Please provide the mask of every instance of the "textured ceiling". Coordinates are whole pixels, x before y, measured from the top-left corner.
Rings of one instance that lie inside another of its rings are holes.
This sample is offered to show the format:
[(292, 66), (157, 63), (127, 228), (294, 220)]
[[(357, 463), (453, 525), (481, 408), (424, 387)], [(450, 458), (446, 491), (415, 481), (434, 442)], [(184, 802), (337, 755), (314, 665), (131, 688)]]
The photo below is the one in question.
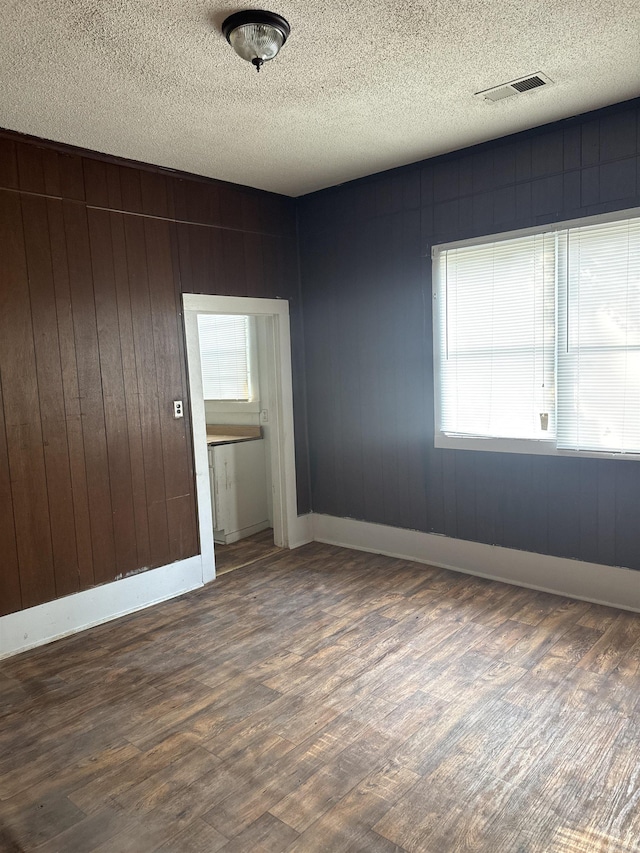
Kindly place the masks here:
[[(640, 95), (640, 2), (636, 0), (437, 0), (384, 2), (347, 0), (281, 0), (266, 6), (288, 18), (292, 34), (278, 57), (258, 73), (231, 50), (219, 30), (225, 16), (255, 3), (185, 0), (3, 0), (0, 11), (0, 126), (121, 156), (295, 196)], [(473, 97), (474, 92), (538, 71), (548, 74), (555, 85), (491, 105)]]

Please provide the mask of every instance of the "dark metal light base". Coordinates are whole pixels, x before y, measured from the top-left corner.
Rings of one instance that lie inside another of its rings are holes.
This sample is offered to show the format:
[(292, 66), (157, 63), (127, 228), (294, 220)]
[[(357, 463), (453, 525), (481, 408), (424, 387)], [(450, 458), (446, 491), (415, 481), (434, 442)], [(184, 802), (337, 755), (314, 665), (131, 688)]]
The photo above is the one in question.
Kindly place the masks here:
[(230, 44), (230, 35), (233, 30), (240, 26), (248, 24), (265, 24), (273, 27), (279, 30), (283, 36), (283, 44), (285, 43), (290, 33), (290, 25), (283, 17), (275, 13), (263, 10), (244, 10), (233, 14), (226, 18), (222, 25), (222, 33)]

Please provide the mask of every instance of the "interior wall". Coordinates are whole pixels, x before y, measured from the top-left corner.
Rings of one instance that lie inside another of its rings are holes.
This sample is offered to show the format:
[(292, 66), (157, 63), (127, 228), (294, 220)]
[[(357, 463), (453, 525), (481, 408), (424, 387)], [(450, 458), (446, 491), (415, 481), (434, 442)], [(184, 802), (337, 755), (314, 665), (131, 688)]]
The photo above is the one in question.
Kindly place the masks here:
[(291, 337), (295, 440), (297, 503), (300, 516), (311, 510), (308, 459), (306, 385), (298, 255), (297, 208), (295, 199), (255, 190), (209, 181), (193, 180), (188, 209), (183, 206), (176, 210), (182, 292), (187, 293), (285, 299), (289, 302)]
[(312, 504), (314, 512), (357, 519), (562, 557), (640, 569), (640, 538), (637, 534), (637, 508), (640, 504), (640, 462), (434, 449), (430, 251), (433, 244), (639, 206), (640, 100), (634, 101), (310, 195), (299, 201), (301, 268), (305, 326)]
[[(117, 160), (3, 131), (0, 135), (0, 433), (0, 616), (198, 553), (192, 448), (180, 292), (279, 297), (290, 299), (297, 357), (296, 402), (304, 398), (297, 262), (295, 202), (284, 197)], [(308, 509), (304, 405), (298, 405), (299, 500), (302, 513)], [(185, 401), (185, 419), (173, 419), (172, 400)]]

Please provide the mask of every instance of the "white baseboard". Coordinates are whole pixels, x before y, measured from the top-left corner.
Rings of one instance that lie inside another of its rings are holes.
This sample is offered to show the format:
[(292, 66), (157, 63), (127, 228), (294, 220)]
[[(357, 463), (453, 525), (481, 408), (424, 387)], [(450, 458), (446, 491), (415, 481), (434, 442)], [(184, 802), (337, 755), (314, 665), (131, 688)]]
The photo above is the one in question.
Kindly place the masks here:
[(201, 555), (197, 556), (106, 584), (11, 614), (0, 617), (0, 659), (44, 644), (164, 601), (203, 586), (203, 561)]
[(349, 519), (313, 514), (313, 528), (315, 541), (401, 558), (469, 574), (628, 610), (640, 611), (640, 571), (533, 553)]
[(214, 544), (227, 545), (235, 543), (241, 539), (252, 535), (267, 529), (273, 525), (267, 520), (244, 528), (227, 535), (222, 531), (218, 531), (214, 530)]
[[(640, 611), (640, 572), (624, 568), (613, 567), (454, 539), (442, 536), (318, 514), (298, 516), (289, 530), (289, 547), (293, 549), (313, 541), (323, 542), (363, 551), (383, 554), (513, 584), (634, 611)], [(75, 633), (172, 598), (202, 586), (214, 577), (213, 562), (199, 555), (194, 557), (59, 599), (0, 618), (0, 659)]]
[[(145, 608), (198, 588), (215, 578), (214, 562), (205, 555), (196, 556), (36, 606), (0, 617), (0, 659), (22, 652)], [(313, 541), (312, 515), (298, 516), (290, 528), (289, 548), (296, 548)]]
[(294, 549), (314, 541), (313, 514), (309, 513), (301, 516), (297, 516), (294, 523), (289, 525), (289, 548)]

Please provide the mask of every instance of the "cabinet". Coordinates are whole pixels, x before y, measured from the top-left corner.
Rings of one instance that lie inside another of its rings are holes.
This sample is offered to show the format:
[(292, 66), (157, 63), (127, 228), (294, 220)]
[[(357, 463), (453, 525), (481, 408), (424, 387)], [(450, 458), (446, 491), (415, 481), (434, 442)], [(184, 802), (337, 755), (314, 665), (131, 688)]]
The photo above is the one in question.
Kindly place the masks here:
[(220, 544), (228, 544), (269, 527), (264, 439), (256, 439), (210, 445), (208, 450), (214, 534), (214, 541)]

